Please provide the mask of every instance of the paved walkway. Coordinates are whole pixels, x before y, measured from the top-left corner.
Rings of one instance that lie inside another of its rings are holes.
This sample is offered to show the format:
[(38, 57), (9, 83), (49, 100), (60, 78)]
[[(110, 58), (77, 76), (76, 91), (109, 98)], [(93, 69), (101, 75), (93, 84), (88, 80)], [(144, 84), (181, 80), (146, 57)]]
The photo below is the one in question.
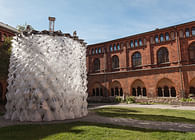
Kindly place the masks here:
[(92, 103), (91, 105), (90, 103), (90, 108), (98, 108), (107, 107), (114, 106), (118, 107), (116, 106), (125, 107), (131, 107), (146, 108), (152, 108), (167, 109), (172, 109), (187, 110), (195, 110), (195, 106), (188, 106), (174, 105), (170, 105), (154, 104), (149, 105), (135, 104), (127, 104), (123, 103), (117, 104), (106, 104), (96, 103)]
[[(23, 122), (6, 120), (2, 117), (4, 116), (0, 116), (0, 127), (9, 126), (9, 125), (26, 124), (46, 124), (63, 123), (67, 123), (80, 121), (85, 122), (93, 122), (106, 124), (110, 124), (126, 126), (143, 128), (161, 130), (169, 130), (173, 131), (190, 132), (195, 132), (195, 124), (179, 123), (168, 122), (148, 121), (139, 120), (123, 118), (116, 118), (106, 117), (100, 116), (95, 113), (91, 111), (89, 111), (89, 114), (85, 117), (79, 119), (71, 120), (60, 121), (44, 122)], [(142, 105), (132, 104), (128, 105), (124, 104), (112, 105), (102, 105), (98, 104), (98, 106), (96, 105), (92, 105), (92, 106), (89, 110), (94, 109), (92, 108), (97, 108), (109, 106), (119, 106), (138, 107), (155, 108), (172, 109), (180, 109), (191, 110), (195, 110), (195, 107), (178, 106), (162, 105)]]

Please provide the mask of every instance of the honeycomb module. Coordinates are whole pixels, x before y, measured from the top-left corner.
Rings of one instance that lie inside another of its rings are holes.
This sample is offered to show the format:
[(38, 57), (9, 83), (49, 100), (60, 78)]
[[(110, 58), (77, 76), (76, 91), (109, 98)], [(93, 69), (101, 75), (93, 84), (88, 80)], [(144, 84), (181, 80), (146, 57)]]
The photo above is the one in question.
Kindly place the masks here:
[(12, 53), (10, 59), (9, 73), (8, 78), (8, 92), (6, 96), (7, 97), (6, 112), (4, 117), (7, 119), (23, 121), (47, 121), (58, 120), (73, 119), (82, 117), (87, 115), (87, 86), (86, 63), (86, 47), (85, 43), (82, 43), (76, 39), (72, 39), (71, 37), (59, 36), (44, 34), (37, 34), (25, 35), (21, 34), (13, 38), (13, 42)]

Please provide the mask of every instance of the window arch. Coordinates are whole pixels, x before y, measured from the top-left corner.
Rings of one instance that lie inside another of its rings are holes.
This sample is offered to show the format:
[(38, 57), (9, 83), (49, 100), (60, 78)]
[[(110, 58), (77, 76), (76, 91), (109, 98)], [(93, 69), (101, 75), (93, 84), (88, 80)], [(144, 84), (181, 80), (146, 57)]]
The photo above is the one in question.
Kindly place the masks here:
[(167, 33), (169, 32), (165, 33), (165, 40), (168, 41), (169, 41), (169, 33)]
[(139, 46), (142, 46), (143, 45), (142, 40), (143, 39), (139, 39)]
[(93, 64), (94, 70), (94, 72), (96, 72), (100, 70), (100, 62), (99, 58), (96, 58), (94, 61), (94, 66)]
[(169, 58), (168, 49), (164, 47), (163, 47), (159, 49), (157, 53), (157, 60), (158, 58), (157, 62), (158, 60), (158, 64), (169, 62)]
[(185, 37), (189, 37), (190, 35), (190, 33), (189, 28), (186, 28), (185, 33)]
[(98, 53), (101, 54), (102, 53), (102, 49), (100, 48), (98, 48)]
[(164, 41), (164, 37), (162, 33), (160, 36), (160, 42), (163, 42)]
[(117, 49), (116, 44), (114, 44), (114, 51), (118, 50)]
[(183, 30), (180, 30), (179, 33), (179, 37), (182, 38), (184, 37), (183, 32)]
[(195, 27), (192, 27), (192, 36), (195, 36)]
[(175, 33), (173, 32), (171, 32), (171, 39), (174, 40), (175, 40)]
[(159, 39), (157, 34), (155, 37), (155, 43), (159, 43)]
[(141, 62), (142, 64), (141, 59), (141, 54), (139, 52), (135, 52), (132, 56), (132, 66), (135, 67), (141, 66)]
[(138, 42), (139, 41), (135, 40), (135, 47), (138, 47)]
[(91, 53), (92, 55), (95, 54), (94, 48), (92, 48), (92, 52)]
[(114, 51), (113, 50), (113, 48), (111, 44), (110, 46), (110, 52)]
[(99, 49), (95, 48), (95, 54), (98, 54), (98, 50)]
[(118, 56), (114, 55), (112, 58), (112, 69), (116, 69), (119, 68), (119, 60)]
[(120, 50), (120, 46), (118, 42), (117, 46), (117, 50)]
[(132, 40), (130, 43), (130, 47), (133, 48), (134, 46), (134, 42)]
[(195, 42), (191, 44), (189, 48), (189, 55), (190, 61), (194, 61), (195, 63)]

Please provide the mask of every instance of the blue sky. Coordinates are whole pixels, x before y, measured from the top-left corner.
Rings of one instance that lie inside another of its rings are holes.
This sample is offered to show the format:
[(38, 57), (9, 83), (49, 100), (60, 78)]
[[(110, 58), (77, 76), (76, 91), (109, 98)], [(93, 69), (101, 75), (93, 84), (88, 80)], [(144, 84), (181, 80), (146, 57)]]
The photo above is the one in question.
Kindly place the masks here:
[(43, 30), (48, 29), (48, 16), (52, 16), (56, 17), (56, 22), (55, 29), (60, 30), (66, 33), (72, 33), (75, 29), (79, 37), (84, 39), (89, 44), (101, 42), (115, 39), (135, 34), (153, 30), (156, 28), (160, 28), (178, 24), (195, 20), (195, 0), (0, 0), (0, 21), (15, 27), (19, 24), (23, 25), (26, 21), (26, 23), (31, 25), (37, 30)]

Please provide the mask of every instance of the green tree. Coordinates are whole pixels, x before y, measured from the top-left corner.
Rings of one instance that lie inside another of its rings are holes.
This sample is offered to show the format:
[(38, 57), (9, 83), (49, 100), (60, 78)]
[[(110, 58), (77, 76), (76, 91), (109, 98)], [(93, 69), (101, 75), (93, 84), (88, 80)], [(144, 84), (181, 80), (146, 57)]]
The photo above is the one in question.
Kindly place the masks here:
[(5, 79), (7, 79), (8, 75), (8, 71), (10, 58), (12, 45), (11, 39), (12, 41), (12, 37), (5, 37), (4, 41), (2, 45), (0, 45), (0, 78)]
[[(22, 25), (17, 25), (16, 29), (20, 32), (23, 32), (26, 28), (28, 24), (26, 23)], [(34, 29), (30, 24), (30, 29), (33, 30)]]

